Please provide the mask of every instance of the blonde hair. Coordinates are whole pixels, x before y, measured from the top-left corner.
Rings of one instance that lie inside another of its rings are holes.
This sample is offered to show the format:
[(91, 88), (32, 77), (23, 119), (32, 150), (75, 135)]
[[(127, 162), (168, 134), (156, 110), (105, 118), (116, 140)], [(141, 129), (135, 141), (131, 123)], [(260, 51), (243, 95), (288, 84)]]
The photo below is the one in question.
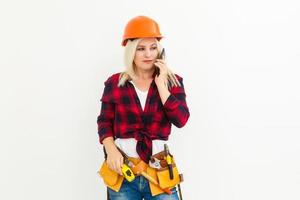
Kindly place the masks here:
[[(141, 38), (137, 38), (139, 39), (129, 40), (128, 39), (126, 46), (125, 45), (124, 58), (124, 62), (126, 69), (125, 71), (120, 74), (118, 85), (120, 88), (120, 86), (124, 86), (126, 82), (136, 78), (136, 72), (135, 74), (136, 67), (134, 63), (134, 59), (136, 50), (138, 43), (143, 39)], [(168, 68), (167, 70), (168, 82), (168, 87), (178, 86), (182, 86), (181, 85), (178, 80), (174, 73)], [(157, 47), (159, 54), (160, 54), (162, 50), (162, 46), (156, 38), (156, 41)]]

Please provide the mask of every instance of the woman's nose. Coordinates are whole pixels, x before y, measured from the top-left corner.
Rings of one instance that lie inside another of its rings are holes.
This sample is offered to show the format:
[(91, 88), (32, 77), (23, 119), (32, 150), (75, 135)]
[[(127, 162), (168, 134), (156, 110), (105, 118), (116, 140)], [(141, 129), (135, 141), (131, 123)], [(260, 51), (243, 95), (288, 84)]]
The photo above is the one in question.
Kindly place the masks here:
[(150, 57), (151, 53), (150, 50), (145, 50), (145, 57)]

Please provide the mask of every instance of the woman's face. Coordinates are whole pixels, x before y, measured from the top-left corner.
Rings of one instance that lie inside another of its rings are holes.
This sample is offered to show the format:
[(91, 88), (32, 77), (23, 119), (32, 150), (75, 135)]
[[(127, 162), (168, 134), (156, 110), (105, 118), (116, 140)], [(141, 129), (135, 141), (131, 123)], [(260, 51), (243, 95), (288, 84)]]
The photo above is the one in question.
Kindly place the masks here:
[(135, 54), (134, 61), (135, 64), (137, 68), (144, 71), (147, 70), (151, 70), (153, 67), (155, 62), (158, 55), (158, 51), (157, 47), (156, 40), (155, 38), (144, 38), (138, 43)]

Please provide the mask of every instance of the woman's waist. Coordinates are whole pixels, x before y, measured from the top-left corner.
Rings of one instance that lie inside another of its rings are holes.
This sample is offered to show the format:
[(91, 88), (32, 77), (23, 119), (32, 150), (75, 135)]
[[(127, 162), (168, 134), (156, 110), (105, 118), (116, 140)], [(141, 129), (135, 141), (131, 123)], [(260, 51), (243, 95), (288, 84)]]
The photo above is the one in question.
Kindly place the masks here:
[[(132, 158), (139, 158), (139, 156), (136, 150), (137, 140), (134, 138), (117, 138), (115, 141), (116, 146), (117, 146), (127, 155)], [(164, 144), (168, 144), (168, 141), (164, 140), (156, 139), (154, 140), (152, 140), (152, 155), (153, 155), (164, 150)]]

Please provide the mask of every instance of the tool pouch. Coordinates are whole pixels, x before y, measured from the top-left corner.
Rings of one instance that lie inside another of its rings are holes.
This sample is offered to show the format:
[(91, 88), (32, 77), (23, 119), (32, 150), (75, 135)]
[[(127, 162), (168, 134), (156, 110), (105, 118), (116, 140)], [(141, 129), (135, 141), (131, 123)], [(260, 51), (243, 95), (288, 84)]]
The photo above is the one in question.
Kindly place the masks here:
[(176, 166), (174, 166), (173, 169), (173, 175), (174, 175), (173, 179), (170, 179), (169, 172), (169, 170), (167, 169), (159, 171), (157, 171), (157, 175), (159, 184), (162, 189), (169, 188), (171, 188), (175, 186), (179, 183), (180, 183), (180, 177)]
[(102, 178), (105, 184), (108, 187), (117, 192), (119, 191), (123, 181), (124, 177), (120, 175), (114, 171), (109, 168), (106, 162), (107, 161), (104, 161), (99, 170), (98, 173)]
[(151, 156), (151, 159), (149, 163), (150, 164), (150, 168), (148, 168), (147, 172), (153, 176), (155, 176), (155, 178), (158, 182), (159, 183), (159, 187), (157, 187), (153, 184), (150, 183), (150, 187), (152, 195), (163, 193), (163, 192), (160, 188), (164, 189), (169, 188), (169, 189), (174, 187), (184, 180), (183, 179), (182, 174), (179, 174), (177, 167), (175, 163), (174, 157), (172, 155), (172, 163), (173, 179), (170, 178), (170, 174), (167, 162), (165, 158), (165, 152), (163, 151)]

